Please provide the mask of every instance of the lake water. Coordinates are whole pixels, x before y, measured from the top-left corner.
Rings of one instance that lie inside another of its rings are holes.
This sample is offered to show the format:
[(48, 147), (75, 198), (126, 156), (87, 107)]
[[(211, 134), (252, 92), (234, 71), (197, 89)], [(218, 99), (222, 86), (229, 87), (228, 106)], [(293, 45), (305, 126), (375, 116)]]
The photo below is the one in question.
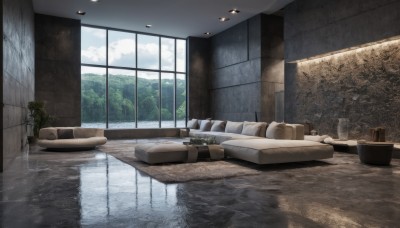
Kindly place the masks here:
[[(135, 126), (135, 122), (109, 122), (109, 129), (119, 129), (136, 128)], [(139, 121), (138, 124), (137, 128), (159, 128), (159, 122), (157, 121)], [(106, 128), (106, 124), (104, 123), (81, 123), (81, 127), (92, 128)], [(161, 129), (162, 128), (174, 128), (174, 121), (162, 121)], [(178, 120), (177, 123), (176, 127), (185, 127), (185, 121), (183, 120)]]

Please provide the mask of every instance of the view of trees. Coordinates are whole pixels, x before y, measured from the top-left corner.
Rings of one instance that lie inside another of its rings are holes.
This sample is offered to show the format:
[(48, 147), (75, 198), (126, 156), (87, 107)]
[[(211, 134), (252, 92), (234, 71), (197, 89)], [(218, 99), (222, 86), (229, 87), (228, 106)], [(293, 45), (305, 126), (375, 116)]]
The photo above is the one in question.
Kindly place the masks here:
[[(135, 122), (136, 107), (138, 110), (138, 121), (158, 121), (160, 112), (160, 98), (161, 100), (161, 119), (168, 121), (174, 120), (174, 88), (175, 84), (174, 79), (166, 79), (162, 78), (161, 83), (161, 97), (159, 89), (159, 79), (149, 79), (138, 77), (138, 84), (136, 89), (135, 82), (136, 84), (135, 76), (123, 75), (114, 75), (110, 74), (108, 78), (109, 87), (108, 91), (109, 107), (109, 122)], [(92, 73), (85, 73), (81, 75), (82, 91), (82, 122), (87, 123), (106, 123), (106, 76)], [(186, 111), (186, 81), (179, 78), (176, 79), (176, 114), (177, 120), (185, 119)], [(137, 106), (135, 103), (135, 88), (138, 92)]]

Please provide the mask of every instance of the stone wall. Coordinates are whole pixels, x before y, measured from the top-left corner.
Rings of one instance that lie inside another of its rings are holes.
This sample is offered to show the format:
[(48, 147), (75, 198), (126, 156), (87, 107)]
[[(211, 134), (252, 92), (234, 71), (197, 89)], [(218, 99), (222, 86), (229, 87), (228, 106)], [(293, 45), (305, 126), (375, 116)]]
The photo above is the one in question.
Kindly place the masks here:
[(2, 53), (2, 63), (3, 69), (2, 74), (3, 121), (2, 125), (3, 129), (2, 134), (2, 160), (0, 170), (7, 169), (15, 157), (28, 150), (29, 148), (27, 141), (27, 128), (25, 121), (28, 116), (28, 102), (34, 100), (34, 74), (35, 70), (34, 61), (34, 17), (32, 1), (28, 0), (4, 0), (2, 3), (2, 30), (3, 34)]
[(259, 121), (268, 121), (283, 119), (283, 112), (276, 109), (282, 106), (277, 105), (276, 101), (284, 102), (279, 94), (283, 89), (283, 19), (279, 17), (260, 14), (248, 20), (238, 24), (212, 37), (211, 42), (212, 71), (210, 81), (211, 117), (215, 119), (221, 119), (235, 121), (254, 121), (256, 112)]
[(80, 73), (81, 61), (80, 57), (81, 45), (81, 25), (79, 20), (36, 14), (35, 16), (36, 46), (36, 74), (35, 99), (44, 101), (49, 114), (56, 116), (56, 121), (52, 124), (55, 126), (80, 126), (81, 122), (81, 84)]
[[(345, 117), (350, 118), (350, 139), (368, 138), (368, 128), (381, 126), (387, 129), (387, 140), (400, 141), (400, 96), (398, 92), (400, 88), (400, 45), (400, 41), (391, 41), (367, 47), (359, 48), (359, 46), (400, 35), (400, 29), (396, 24), (400, 19), (400, 1), (365, 1), (361, 3), (357, 1), (299, 0), (288, 6), (285, 11), (285, 47), (289, 46), (285, 51), (285, 57), (287, 61), (285, 68), (285, 122), (309, 122), (322, 134), (328, 134), (337, 138), (337, 130), (338, 118)], [(346, 48), (356, 48), (346, 52), (312, 60), (290, 63), (291, 60), (299, 60), (338, 51)]]

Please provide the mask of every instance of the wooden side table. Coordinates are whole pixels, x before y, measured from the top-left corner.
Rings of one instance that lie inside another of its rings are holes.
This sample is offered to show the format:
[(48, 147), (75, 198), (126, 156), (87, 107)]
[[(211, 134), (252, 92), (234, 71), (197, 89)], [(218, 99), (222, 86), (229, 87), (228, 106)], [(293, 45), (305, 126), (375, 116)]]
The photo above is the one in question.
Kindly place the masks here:
[(361, 162), (366, 164), (379, 165), (390, 165), (394, 144), (390, 143), (380, 142), (363, 142), (361, 143), (357, 143), (357, 148), (359, 157)]

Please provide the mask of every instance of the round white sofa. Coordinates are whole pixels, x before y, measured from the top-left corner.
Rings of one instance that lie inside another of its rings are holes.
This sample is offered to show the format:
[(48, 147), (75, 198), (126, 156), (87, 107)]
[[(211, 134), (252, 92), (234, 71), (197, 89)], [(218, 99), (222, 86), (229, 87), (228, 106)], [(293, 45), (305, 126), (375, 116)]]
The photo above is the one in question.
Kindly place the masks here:
[[(92, 128), (70, 127), (50, 127), (40, 129), (39, 136), (37, 143), (40, 147), (46, 148), (50, 150), (64, 151), (79, 150), (86, 150), (95, 148), (96, 146), (105, 144), (107, 142), (107, 138), (104, 135), (104, 129)], [(61, 131), (69, 133), (72, 131), (72, 138), (59, 138)]]

